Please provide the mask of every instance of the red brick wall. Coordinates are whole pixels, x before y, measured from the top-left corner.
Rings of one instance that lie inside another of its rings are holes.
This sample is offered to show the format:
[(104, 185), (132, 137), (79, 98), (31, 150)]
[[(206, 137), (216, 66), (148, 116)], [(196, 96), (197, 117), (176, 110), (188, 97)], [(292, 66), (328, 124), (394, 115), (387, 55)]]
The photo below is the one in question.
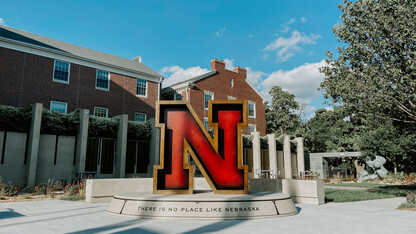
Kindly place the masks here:
[[(234, 71), (225, 70), (225, 65), (222, 61), (216, 60), (211, 61), (211, 69), (219, 71), (217, 74), (196, 82), (194, 88), (190, 89), (190, 103), (195, 110), (199, 118), (203, 121), (208, 115), (208, 111), (204, 109), (204, 91), (209, 91), (214, 93), (214, 100), (227, 100), (228, 96), (232, 96), (239, 100), (243, 99), (255, 102), (256, 118), (248, 118), (248, 124), (256, 125), (256, 130), (259, 131), (261, 136), (266, 135), (265, 114), (265, 107), (263, 103), (263, 99), (250, 86), (246, 81), (246, 70), (242, 68), (236, 67)], [(242, 131), (244, 134), (248, 134), (248, 127)], [(229, 81), (233, 79), (234, 86), (232, 88)]]
[(155, 113), (154, 109), (156, 101), (158, 97), (158, 84), (155, 82), (148, 82), (147, 98), (136, 96), (136, 79), (134, 78), (114, 73), (110, 73), (110, 87), (109, 91), (99, 90), (95, 88), (96, 76), (96, 69), (72, 63), (70, 65), (70, 71), (69, 84), (61, 83), (53, 81), (53, 73), (54, 61), (53, 59), (0, 47), (0, 104), (21, 107), (27, 106), (36, 102), (43, 103), (44, 107), (49, 109), (51, 100), (65, 102), (67, 103), (67, 111), (70, 112), (78, 108), (82, 108), (89, 109), (92, 115), (95, 106), (108, 108), (109, 113), (109, 117), (122, 114), (128, 114), (130, 120), (134, 120), (134, 112), (141, 112), (146, 113), (148, 119), (153, 118)]

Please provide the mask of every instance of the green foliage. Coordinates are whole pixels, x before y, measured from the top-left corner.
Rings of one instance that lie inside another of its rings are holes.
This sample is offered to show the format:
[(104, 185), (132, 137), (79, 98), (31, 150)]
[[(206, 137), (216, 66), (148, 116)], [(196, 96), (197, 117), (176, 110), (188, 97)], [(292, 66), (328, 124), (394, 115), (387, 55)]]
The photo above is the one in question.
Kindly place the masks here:
[(0, 104), (0, 131), (26, 132), (30, 132), (31, 118), (31, 110), (32, 112), (31, 106), (29, 106), (25, 108), (17, 108), (9, 106), (1, 106)]
[(364, 113), (373, 114), (380, 118), (416, 123), (416, 16), (415, 12), (416, 6), (416, 0), (359, 0), (355, 1), (345, 0), (339, 7), (343, 13), (341, 17), (342, 22), (334, 27), (333, 31), (338, 40), (345, 44), (337, 49), (338, 57), (334, 58), (332, 54), (327, 51), (327, 65), (319, 70), (325, 74), (325, 79), (321, 85), (326, 98), (330, 98), (335, 102), (345, 103), (347, 107), (355, 113)]
[(386, 165), (386, 168), (392, 170), (394, 165), (396, 165), (397, 169), (407, 172), (411, 172), (416, 170), (416, 142), (415, 127), (411, 125), (407, 124), (394, 122), (390, 120), (383, 120), (372, 118), (367, 125), (364, 131), (359, 138), (358, 143), (360, 150), (366, 155), (370, 156), (379, 155), (385, 157), (389, 163), (393, 163), (393, 165)]
[(0, 196), (7, 196), (9, 197), (14, 196), (18, 194), (20, 190), (20, 187), (17, 186), (10, 183), (4, 183), (2, 178), (0, 176)]
[(70, 196), (79, 195), (84, 188), (84, 184), (82, 183), (75, 183), (71, 184), (71, 183), (64, 187), (64, 195), (66, 196)]
[(346, 111), (342, 107), (336, 106), (332, 112), (325, 109), (320, 109), (315, 112), (315, 116), (307, 122), (308, 130), (305, 136), (305, 145), (309, 150), (311, 152), (339, 152), (354, 151), (358, 150), (357, 139), (358, 135), (361, 130), (362, 121), (355, 116), (348, 116)]
[(244, 135), (243, 136), (243, 148), (252, 148), (252, 142), (253, 138), (252, 136)]
[(61, 197), (60, 200), (72, 201), (76, 201), (85, 200), (85, 196), (79, 195), (75, 195), (69, 196), (65, 195)]
[(46, 195), (47, 193), (47, 186), (45, 185), (37, 185), (39, 186), (35, 186), (33, 189), (32, 194), (35, 195)]
[(116, 138), (117, 136), (117, 132), (119, 124), (119, 118), (117, 117), (112, 118), (108, 118), (92, 116), (90, 114), (89, 118), (88, 135), (90, 137), (99, 137), (112, 138)]
[(128, 139), (141, 140), (149, 140), (151, 135), (152, 126), (151, 121), (148, 121), (144, 123), (140, 123), (133, 121), (128, 121)]
[(399, 209), (415, 209), (416, 207), (416, 203), (409, 202), (405, 202), (405, 203), (400, 204), (398, 208)]
[(282, 88), (278, 86), (274, 86), (269, 92), (272, 97), (271, 105), (266, 105), (266, 112), (265, 116), (266, 120), (267, 133), (274, 133), (278, 136), (282, 134), (295, 134), (297, 129), (300, 124), (300, 116), (294, 112), (299, 111), (299, 105), (296, 101), (294, 95), (286, 91), (282, 90)]
[(347, 190), (329, 189), (325, 189), (325, 198), (326, 202), (348, 202), (359, 201), (370, 200), (390, 198), (399, 197), (404, 197), (407, 195), (406, 194), (402, 192), (390, 191), (377, 191), (355, 190)]
[(77, 134), (79, 130), (79, 111), (81, 110), (76, 110), (68, 114), (56, 112), (57, 111), (51, 111), (44, 108), (42, 112), (41, 134), (65, 135), (69, 136), (73, 136)]

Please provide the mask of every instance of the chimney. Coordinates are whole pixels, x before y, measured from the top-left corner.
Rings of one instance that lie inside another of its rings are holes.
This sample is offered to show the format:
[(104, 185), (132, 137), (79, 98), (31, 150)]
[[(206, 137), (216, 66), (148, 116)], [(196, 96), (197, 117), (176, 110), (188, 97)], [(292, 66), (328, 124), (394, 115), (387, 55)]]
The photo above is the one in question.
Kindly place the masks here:
[(137, 62), (142, 63), (142, 57), (140, 56), (138, 56), (134, 58), (133, 57), (132, 61), (136, 61)]
[(247, 71), (245, 68), (242, 68), (238, 66), (237, 65), (234, 69), (234, 73), (235, 72), (242, 75), (242, 76), (246, 77)]
[(220, 71), (225, 70), (225, 63), (223, 61), (215, 59), (214, 59), (212, 60), (211, 61), (211, 70), (215, 70)]

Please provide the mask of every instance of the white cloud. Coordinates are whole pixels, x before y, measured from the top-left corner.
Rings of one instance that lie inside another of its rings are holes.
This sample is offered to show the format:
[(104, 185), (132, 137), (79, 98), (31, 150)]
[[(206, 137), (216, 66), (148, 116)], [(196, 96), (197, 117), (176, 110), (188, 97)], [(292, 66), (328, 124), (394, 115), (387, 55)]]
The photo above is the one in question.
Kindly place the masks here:
[(257, 87), (257, 86), (262, 83), (260, 82), (264, 79), (263, 78), (268, 74), (261, 71), (253, 71), (250, 67), (246, 67), (247, 73), (247, 78), (251, 84)]
[(225, 67), (228, 71), (229, 70), (233, 71), (235, 66), (234, 67), (233, 61), (234, 63), (234, 59), (229, 59), (227, 58), (222, 61), (225, 63)]
[(290, 58), (296, 53), (301, 51), (301, 45), (312, 44), (316, 44), (316, 40), (321, 37), (318, 35), (311, 34), (308, 36), (295, 30), (292, 33), (290, 38), (279, 37), (264, 48), (263, 51), (277, 51), (276, 54), (277, 58), (277, 62), (282, 62), (286, 61)]
[(219, 29), (218, 31), (217, 29), (216, 36), (218, 37), (222, 37), (224, 33), (226, 30), (226, 26), (224, 26), (224, 27)]
[(165, 76), (166, 77), (167, 77), (163, 82), (163, 87), (166, 87), (173, 84), (201, 75), (208, 72), (208, 69), (202, 68), (198, 66), (185, 69), (182, 68), (176, 65), (174, 66), (169, 66), (162, 68), (159, 72)]
[(301, 23), (303, 23), (307, 22), (307, 18), (305, 17), (301, 17)]
[(249, 34), (249, 35), (247, 36), (251, 38), (255, 36), (253, 34)]
[(329, 106), (324, 108), (328, 111), (333, 111), (333, 107), (332, 107)]
[(273, 86), (277, 85), (282, 87), (282, 89), (288, 91), (296, 96), (297, 100), (309, 103), (311, 102), (311, 99), (316, 97), (320, 94), (318, 90), (320, 83), (324, 80), (324, 75), (319, 72), (318, 68), (327, 64), (323, 59), (321, 62), (315, 63), (307, 63), (303, 65), (288, 71), (281, 70), (273, 72), (265, 79), (261, 83), (261, 89), (262, 94), (270, 100), (270, 96), (268, 92)]
[(2, 25), (6, 26), (5, 21), (3, 18), (0, 18), (0, 25)]
[(279, 31), (283, 33), (285, 33), (289, 32), (290, 28), (290, 25), (296, 22), (297, 21), (293, 18), (290, 19), (284, 23), (282, 24), (281, 25), (281, 29)]

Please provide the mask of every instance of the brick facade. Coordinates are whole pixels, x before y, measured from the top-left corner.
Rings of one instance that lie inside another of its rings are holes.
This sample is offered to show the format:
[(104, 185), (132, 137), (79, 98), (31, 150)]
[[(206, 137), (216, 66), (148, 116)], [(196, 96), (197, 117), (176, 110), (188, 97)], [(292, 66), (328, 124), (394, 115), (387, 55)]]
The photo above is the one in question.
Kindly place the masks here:
[(37, 102), (42, 103), (44, 107), (49, 109), (51, 101), (67, 102), (67, 113), (79, 108), (89, 109), (92, 115), (94, 111), (94, 107), (103, 107), (108, 108), (108, 117), (123, 114), (128, 114), (130, 120), (133, 120), (135, 112), (139, 112), (146, 113), (148, 119), (153, 118), (155, 113), (154, 109), (156, 101), (158, 100), (159, 86), (157, 82), (147, 81), (147, 97), (136, 96), (136, 78), (111, 72), (110, 73), (110, 80), (109, 91), (100, 90), (95, 88), (96, 76), (96, 68), (77, 64), (71, 62), (70, 67), (69, 84), (53, 81), (54, 59), (16, 50), (0, 47), (0, 105), (8, 105), (18, 107), (24, 107)]
[[(239, 67), (235, 67), (234, 71), (226, 70), (224, 62), (219, 60), (211, 60), (211, 70), (216, 70), (217, 73), (208, 77), (193, 82), (194, 87), (185, 89), (181, 89), (177, 92), (182, 94), (184, 100), (188, 100), (203, 123), (205, 118), (208, 117), (208, 111), (204, 107), (204, 94), (206, 91), (214, 94), (214, 100), (228, 100), (230, 95), (238, 100), (244, 99), (255, 104), (255, 118), (249, 117), (248, 120), (248, 124), (256, 126), (256, 131), (260, 132), (263, 137), (266, 133), (265, 114), (265, 106), (262, 97), (246, 82), (247, 74), (246, 69)], [(173, 100), (174, 96), (170, 93), (163, 96), (165, 100)], [(243, 130), (243, 134), (248, 134), (248, 128)], [(231, 78), (233, 83), (231, 87)]]

